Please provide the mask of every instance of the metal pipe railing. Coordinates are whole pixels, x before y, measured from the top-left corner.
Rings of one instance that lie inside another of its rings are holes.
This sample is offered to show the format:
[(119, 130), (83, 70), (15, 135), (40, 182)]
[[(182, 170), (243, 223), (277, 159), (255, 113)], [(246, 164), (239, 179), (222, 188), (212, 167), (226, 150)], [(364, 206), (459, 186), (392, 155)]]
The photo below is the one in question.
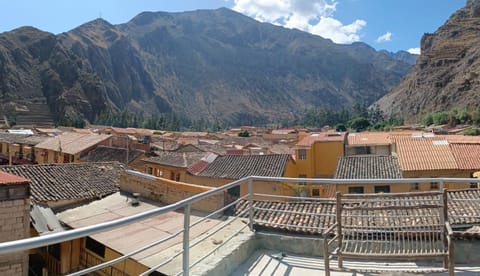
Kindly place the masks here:
[[(191, 247), (199, 243), (198, 241), (191, 245), (189, 235), (190, 228), (234, 205), (241, 200), (248, 199), (248, 215), (249, 221), (247, 225), (253, 231), (253, 226), (254, 222), (264, 223), (260, 220), (255, 221), (254, 214), (255, 209), (265, 211), (264, 208), (254, 207), (253, 202), (255, 196), (264, 196), (288, 199), (305, 199), (296, 197), (254, 194), (254, 181), (296, 182), (326, 184), (335, 184), (339, 185), (350, 184), (373, 184), (380, 183), (384, 184), (403, 183), (422, 183), (435, 182), (440, 183), (440, 189), (444, 188), (444, 183), (465, 183), (480, 182), (480, 179), (472, 178), (421, 178), (399, 179), (323, 179), (250, 176), (232, 182), (223, 186), (195, 195), (172, 204), (131, 216), (116, 220), (85, 227), (38, 237), (0, 243), (0, 254), (3, 254), (40, 247), (88, 236), (101, 232), (110, 230), (149, 218), (158, 215), (173, 211), (184, 207), (184, 228), (167, 237), (138, 249), (123, 256), (96, 266), (71, 274), (72, 275), (79, 275), (101, 269), (128, 258), (145, 250), (168, 240), (183, 233), (182, 250), (162, 264), (152, 267), (149, 271), (153, 271), (172, 260), (179, 255), (183, 254), (182, 263), (182, 271), (184, 275), (188, 275), (190, 269), (210, 254), (206, 255), (192, 264), (190, 264), (189, 257), (189, 251)], [(223, 192), (240, 185), (246, 181), (248, 185), (248, 194), (198, 220), (191, 224), (190, 221), (190, 210), (193, 203), (218, 193)], [(465, 202), (480, 201), (476, 199), (449, 199), (449, 201), (456, 202), (464, 201)], [(126, 172), (151, 179), (157, 179), (142, 173), (131, 171)], [(307, 229), (310, 228), (297, 225), (277, 224), (283, 226)], [(288, 212), (281, 210), (268, 210), (281, 213)], [(233, 234), (229, 239), (241, 232), (240, 230)], [(305, 215), (320, 215), (309, 213)], [(458, 215), (451, 215), (457, 217), (462, 217)], [(321, 198), (317, 201), (324, 201)], [(299, 213), (290, 211), (292, 213)]]

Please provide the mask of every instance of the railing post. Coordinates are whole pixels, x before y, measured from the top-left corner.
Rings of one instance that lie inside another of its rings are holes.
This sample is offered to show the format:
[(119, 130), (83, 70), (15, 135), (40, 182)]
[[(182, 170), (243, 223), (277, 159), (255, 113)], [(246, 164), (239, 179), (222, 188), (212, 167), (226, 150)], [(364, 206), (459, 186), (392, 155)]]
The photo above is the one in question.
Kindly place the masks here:
[(183, 276), (188, 276), (189, 274), (189, 239), (190, 219), (190, 214), (191, 204), (187, 204), (184, 208), (184, 221), (183, 242), (183, 254), (182, 258), (183, 270)]
[(249, 197), (248, 195), (249, 209), (249, 227), (252, 232), (253, 230), (253, 217), (254, 213), (253, 204), (253, 182), (251, 178), (248, 181), (248, 189)]

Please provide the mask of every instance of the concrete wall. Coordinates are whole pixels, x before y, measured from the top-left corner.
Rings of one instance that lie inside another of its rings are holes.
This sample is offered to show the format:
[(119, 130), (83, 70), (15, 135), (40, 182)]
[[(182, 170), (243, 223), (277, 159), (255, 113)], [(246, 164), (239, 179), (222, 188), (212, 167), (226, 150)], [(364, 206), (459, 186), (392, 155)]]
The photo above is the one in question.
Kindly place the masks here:
[[(126, 173), (122, 173), (120, 179), (120, 190), (132, 193), (135, 192), (140, 193), (142, 197), (168, 204), (174, 203), (197, 194), (211, 190), (212, 188), (203, 186), (171, 181), (163, 178), (149, 179), (134, 175), (130, 175)], [(218, 209), (224, 206), (225, 200), (224, 191), (199, 201), (193, 204), (192, 208), (197, 210), (210, 212)]]
[[(29, 221), (30, 201), (27, 197), (23, 199), (8, 200), (0, 200), (0, 243), (15, 240), (26, 238), (30, 236)], [(0, 275), (28, 275), (28, 251), (22, 251), (24, 252), (6, 254), (0, 255)], [(4, 189), (9, 186), (0, 186), (0, 189)]]

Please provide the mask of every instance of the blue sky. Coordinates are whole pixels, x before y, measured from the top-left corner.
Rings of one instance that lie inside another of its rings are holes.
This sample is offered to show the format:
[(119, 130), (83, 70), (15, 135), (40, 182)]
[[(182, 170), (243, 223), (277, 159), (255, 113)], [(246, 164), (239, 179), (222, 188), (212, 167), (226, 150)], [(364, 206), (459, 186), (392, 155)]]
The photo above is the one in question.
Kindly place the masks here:
[(350, 43), (356, 41), (362, 41), (378, 49), (385, 49), (391, 51), (406, 50), (418, 48), (421, 36), (427, 32), (433, 32), (446, 21), (451, 14), (465, 5), (466, 0), (155, 0), (85, 0), (79, 1), (57, 0), (14, 0), (2, 2), (0, 12), (0, 32), (8, 31), (23, 26), (33, 26), (42, 30), (57, 33), (64, 32), (84, 23), (100, 17), (114, 24), (126, 22), (142, 11), (166, 11), (173, 12), (200, 9), (212, 9), (220, 7), (228, 7), (259, 20), (291, 28), (296, 28), (329, 38), (338, 43)]

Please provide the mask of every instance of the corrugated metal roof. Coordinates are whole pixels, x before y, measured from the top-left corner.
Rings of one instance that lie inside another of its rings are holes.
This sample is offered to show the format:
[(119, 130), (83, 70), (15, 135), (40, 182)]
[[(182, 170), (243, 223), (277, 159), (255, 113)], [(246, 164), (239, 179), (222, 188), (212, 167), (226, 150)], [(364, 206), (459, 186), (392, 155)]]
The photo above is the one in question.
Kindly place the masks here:
[(274, 154), (270, 155), (229, 155), (216, 158), (208, 167), (197, 175), (214, 178), (239, 179), (244, 177), (253, 175), (258, 176), (280, 177), (284, 175), (288, 162), (291, 157), (287, 154)]
[(429, 138), (421, 137), (417, 138), (413, 137), (397, 137), (395, 140), (397, 152), (401, 167), (403, 171), (414, 171), (437, 170), (446, 170), (459, 169), (449, 144), (437, 141), (445, 141), (441, 138)]
[(42, 205), (34, 204), (30, 212), (30, 219), (34, 227), (39, 235), (43, 235), (58, 232), (64, 231), (64, 229), (61, 225), (59, 221), (52, 210), (46, 205)]
[(71, 154), (75, 154), (96, 145), (105, 140), (110, 138), (112, 135), (88, 134), (69, 132), (65, 132), (58, 136), (49, 138), (46, 140), (36, 145), (36, 148), (57, 151), (61, 151), (65, 153)]
[(381, 156), (368, 155), (364, 156), (351, 156), (343, 157), (339, 160), (334, 178), (341, 179), (368, 179), (391, 178), (401, 178), (402, 176), (399, 163), (397, 158), (393, 156)]

